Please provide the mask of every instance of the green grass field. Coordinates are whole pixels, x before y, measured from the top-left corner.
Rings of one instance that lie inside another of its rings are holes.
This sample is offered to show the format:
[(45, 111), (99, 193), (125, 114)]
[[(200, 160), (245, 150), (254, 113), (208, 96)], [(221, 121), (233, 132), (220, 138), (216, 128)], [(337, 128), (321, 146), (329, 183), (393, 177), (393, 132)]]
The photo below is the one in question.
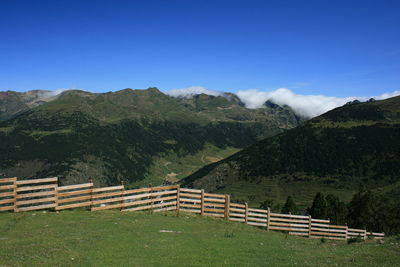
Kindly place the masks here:
[(384, 244), (379, 244), (375, 241), (349, 244), (339, 241), (328, 241), (324, 243), (319, 240), (291, 236), (276, 232), (268, 232), (263, 229), (224, 220), (182, 213), (177, 217), (174, 212), (168, 213), (145, 213), (111, 211), (97, 212), (75, 211), (64, 211), (59, 214), (52, 212), (6, 213), (0, 214), (0, 266), (398, 266), (400, 262), (400, 240), (393, 238), (387, 238)]

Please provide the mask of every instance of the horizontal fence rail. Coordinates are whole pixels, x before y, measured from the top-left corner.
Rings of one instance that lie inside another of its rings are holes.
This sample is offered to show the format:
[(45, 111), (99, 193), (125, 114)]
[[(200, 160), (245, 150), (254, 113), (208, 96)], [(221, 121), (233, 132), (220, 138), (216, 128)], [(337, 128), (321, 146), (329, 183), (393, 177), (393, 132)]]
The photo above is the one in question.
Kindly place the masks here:
[(9, 211), (17, 212), (52, 209), (58, 212), (66, 209), (85, 208), (91, 211), (118, 209), (122, 211), (139, 211), (150, 210), (154, 212), (174, 210), (199, 214), (203, 216), (209, 216), (223, 218), (230, 221), (241, 222), (269, 230), (282, 231), (292, 235), (303, 236), (311, 238), (323, 238), (335, 240), (345, 240), (357, 237), (379, 239), (384, 239), (384, 233), (369, 232), (364, 229), (353, 229), (346, 226), (332, 225), (329, 220), (316, 219), (309, 216), (274, 213), (269, 210), (250, 208), (247, 203), (242, 204), (230, 202), (230, 195), (207, 193), (203, 190), (183, 188), (177, 185), (164, 186), (135, 189), (126, 189), (123, 185), (117, 186), (94, 188), (92, 182), (74, 185), (58, 186), (58, 177), (24, 180), (18, 180), (15, 176), (13, 178), (0, 178), (0, 211)]

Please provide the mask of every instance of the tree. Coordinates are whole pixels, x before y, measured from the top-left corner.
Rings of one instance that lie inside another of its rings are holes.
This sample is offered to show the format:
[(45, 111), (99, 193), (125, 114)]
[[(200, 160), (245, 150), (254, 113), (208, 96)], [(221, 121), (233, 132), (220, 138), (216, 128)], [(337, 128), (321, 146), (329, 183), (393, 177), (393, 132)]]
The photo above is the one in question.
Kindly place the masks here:
[(341, 201), (340, 201), (339, 197), (336, 196), (332, 194), (330, 194), (326, 196), (327, 211), (327, 218), (329, 218), (331, 223), (334, 224), (338, 225), (342, 225), (346, 224), (347, 220), (347, 207), (345, 203)]
[(322, 193), (319, 192), (315, 195), (311, 208), (309, 208), (309, 214), (314, 218), (323, 219), (327, 219), (327, 206), (325, 198)]
[(376, 229), (379, 223), (376, 219), (378, 200), (371, 191), (363, 192), (361, 191), (354, 195), (351, 201), (348, 206), (348, 222), (350, 227), (357, 228), (366, 228), (370, 230)]
[(292, 213), (296, 214), (298, 211), (297, 205), (295, 203), (292, 197), (290, 196), (288, 196), (286, 202), (281, 211), (283, 213)]

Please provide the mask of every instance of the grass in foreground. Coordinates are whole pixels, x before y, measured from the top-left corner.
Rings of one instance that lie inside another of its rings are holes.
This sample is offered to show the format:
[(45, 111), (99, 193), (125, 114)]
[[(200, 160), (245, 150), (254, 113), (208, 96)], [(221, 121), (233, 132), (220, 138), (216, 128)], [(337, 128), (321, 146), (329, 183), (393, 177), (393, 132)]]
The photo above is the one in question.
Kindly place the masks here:
[(400, 262), (400, 242), (393, 239), (381, 244), (374, 242), (346, 244), (346, 242), (321, 241), (291, 236), (276, 232), (270, 232), (243, 224), (183, 213), (177, 218), (174, 213), (159, 213), (153, 214), (145, 213), (110, 211), (96, 212), (74, 211), (65, 211), (59, 214), (53, 212), (11, 213), (0, 214), (0, 266), (174, 266), (397, 266)]

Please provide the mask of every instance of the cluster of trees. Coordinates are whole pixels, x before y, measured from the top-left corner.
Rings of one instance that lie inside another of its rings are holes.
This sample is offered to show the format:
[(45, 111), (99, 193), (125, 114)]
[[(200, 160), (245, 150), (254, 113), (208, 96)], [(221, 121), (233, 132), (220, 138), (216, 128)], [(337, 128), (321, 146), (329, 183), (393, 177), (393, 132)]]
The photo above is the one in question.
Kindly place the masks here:
[[(314, 218), (321, 219), (329, 219), (332, 225), (347, 225), (352, 228), (366, 229), (370, 231), (383, 232), (387, 234), (395, 234), (400, 233), (400, 199), (381, 195), (377, 195), (370, 191), (362, 189), (355, 194), (350, 202), (346, 204), (333, 194), (329, 194), (326, 196), (320, 192), (316, 194), (310, 207), (301, 211), (297, 206), (292, 196), (288, 196), (286, 201), (280, 212), (288, 214), (299, 214), (310, 215)], [(261, 203), (260, 207), (265, 209), (273, 205), (273, 200), (267, 200)]]

